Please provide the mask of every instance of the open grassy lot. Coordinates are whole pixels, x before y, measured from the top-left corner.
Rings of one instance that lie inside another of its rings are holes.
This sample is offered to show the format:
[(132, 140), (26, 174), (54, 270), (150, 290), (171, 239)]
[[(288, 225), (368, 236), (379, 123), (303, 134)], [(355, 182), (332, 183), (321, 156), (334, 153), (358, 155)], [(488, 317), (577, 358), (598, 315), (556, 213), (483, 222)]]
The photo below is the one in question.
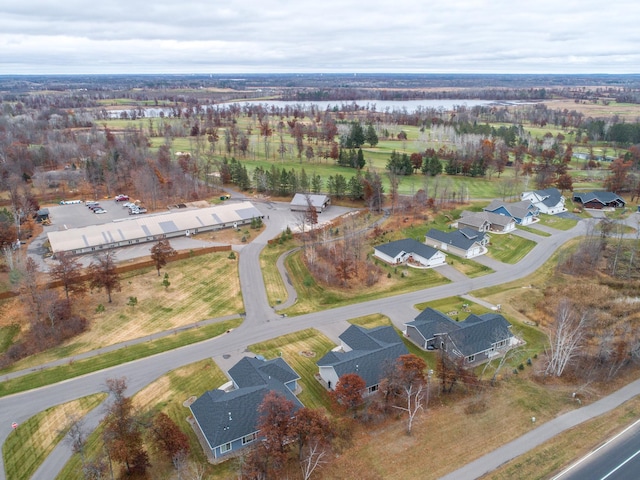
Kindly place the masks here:
[[(113, 303), (107, 304), (105, 293), (96, 291), (77, 302), (81, 312), (90, 320), (90, 329), (62, 346), (22, 360), (13, 366), (14, 370), (41, 364), (45, 362), (156, 333), (178, 328), (211, 318), (240, 313), (244, 310), (237, 269), (237, 260), (230, 260), (227, 252), (219, 252), (170, 263), (161, 271), (168, 273), (171, 285), (167, 289), (161, 285), (162, 277), (158, 277), (155, 269), (150, 268), (129, 272), (121, 277), (122, 291), (112, 293)], [(130, 295), (138, 299), (135, 307), (127, 305)], [(98, 304), (105, 305), (104, 313), (96, 313), (95, 309)]]
[(606, 440), (614, 435), (636, 420), (640, 414), (640, 398), (634, 398), (611, 412), (575, 427), (557, 436), (540, 446), (502, 466), (496, 470), (480, 478), (484, 480), (509, 480), (515, 478), (540, 479), (549, 478), (578, 459), (595, 449)]
[(187, 330), (167, 337), (138, 344), (84, 360), (72, 362), (66, 365), (38, 371), (18, 378), (4, 381), (0, 384), (0, 396), (7, 395), (40, 387), (117, 365), (200, 341), (220, 335), (236, 327), (241, 323), (241, 319), (235, 319)]
[(306, 406), (312, 408), (329, 407), (329, 397), (325, 389), (315, 378), (318, 368), (315, 363), (335, 346), (332, 341), (315, 329), (308, 329), (279, 337), (259, 344), (250, 345), (248, 349), (255, 354), (262, 355), (267, 359), (271, 359), (280, 356), (301, 376), (299, 383), (303, 391), (298, 395), (299, 400)]
[(474, 278), (489, 274), (494, 272), (494, 270), (471, 259), (468, 259), (454, 255), (449, 252), (447, 262), (456, 269), (470, 278)]
[[(207, 359), (177, 369), (160, 378), (146, 387), (133, 397), (134, 405), (141, 413), (162, 411), (171, 417), (189, 438), (191, 450), (190, 460), (206, 466), (207, 472), (205, 478), (219, 480), (233, 478), (233, 462), (229, 462), (215, 468), (207, 464), (205, 456), (193, 430), (186, 420), (191, 413), (183, 404), (190, 396), (198, 396), (208, 390), (217, 388), (228, 381), (227, 377), (211, 359)], [(174, 471), (169, 459), (163, 458), (148, 449), (152, 466), (149, 470), (149, 478), (160, 479), (170, 479)], [(82, 480), (81, 458), (75, 454), (58, 476), (58, 480)], [(87, 457), (91, 458), (102, 451), (103, 445), (100, 428), (89, 437), (87, 448)]]
[(455, 296), (453, 297), (449, 297), (430, 302), (426, 302), (414, 305), (415, 308), (421, 311), (429, 307), (446, 314), (453, 318), (461, 321), (467, 318), (471, 313), (478, 315), (492, 312), (489, 309), (481, 305), (470, 301), (459, 296)]
[[(451, 471), (521, 435), (531, 429), (531, 416), (536, 416), (539, 424), (554, 417), (559, 413), (575, 407), (569, 390), (564, 388), (548, 389), (531, 382), (522, 375), (511, 375), (495, 388), (484, 388), (464, 399), (439, 393), (436, 383), (432, 384), (429, 409), (417, 417), (411, 437), (406, 434), (406, 421), (402, 419), (397, 421), (391, 420), (367, 430), (357, 428), (351, 446), (322, 470), (322, 479), (363, 478), (362, 472), (367, 472), (367, 478), (407, 478), (436, 479)], [(478, 413), (467, 413), (467, 407), (480, 400), (486, 402), (487, 409)]]
[(3, 457), (7, 479), (14, 480), (28, 480), (69, 430), (69, 417), (80, 418), (96, 407), (106, 398), (106, 394), (100, 393), (50, 408), (32, 417), (10, 433), (3, 446)]
[(568, 218), (563, 218), (556, 215), (547, 215), (543, 214), (539, 217), (540, 219), (539, 224), (559, 230), (569, 230), (577, 224), (577, 220), (572, 219)]
[(529, 232), (542, 237), (547, 237), (551, 236), (551, 234), (547, 232), (529, 226), (525, 226), (519, 225), (521, 226), (516, 227), (521, 230)]
[(380, 314), (374, 314), (355, 318), (349, 320), (349, 323), (366, 328), (373, 328), (381, 326), (391, 326), (392, 324), (390, 320), (387, 316)]
[(491, 240), (488, 249), (489, 251), (487, 255), (504, 263), (515, 264), (534, 248), (535, 244), (532, 240), (525, 239), (512, 234), (507, 234), (503, 235), (495, 235), (491, 236)]
[(383, 274), (377, 283), (371, 287), (364, 289), (343, 290), (320, 285), (312, 278), (302, 260), (300, 252), (296, 252), (287, 258), (286, 264), (289, 270), (291, 278), (298, 295), (298, 303), (283, 311), (288, 314), (295, 315), (316, 311), (330, 307), (334, 307), (366, 301), (448, 283), (447, 279), (432, 269), (424, 270), (389, 266), (381, 262), (375, 262), (384, 270)]
[(294, 241), (287, 241), (282, 244), (276, 243), (267, 245), (260, 255), (260, 263), (268, 300), (270, 305), (274, 305), (282, 302), (287, 299), (287, 291), (279, 271), (276, 267), (276, 263), (279, 257), (286, 252), (297, 246)]

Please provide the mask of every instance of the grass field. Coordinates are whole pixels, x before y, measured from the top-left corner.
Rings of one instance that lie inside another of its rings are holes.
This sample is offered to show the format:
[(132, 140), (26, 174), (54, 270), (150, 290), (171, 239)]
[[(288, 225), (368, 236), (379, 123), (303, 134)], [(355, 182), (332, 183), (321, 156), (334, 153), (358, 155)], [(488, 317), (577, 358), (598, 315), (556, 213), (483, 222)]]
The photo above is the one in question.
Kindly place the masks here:
[(20, 330), (20, 326), (16, 324), (0, 327), (0, 354), (4, 353), (11, 345), (14, 339)]
[(264, 282), (268, 300), (270, 305), (275, 305), (286, 300), (288, 295), (281, 275), (279, 271), (276, 267), (276, 263), (279, 257), (286, 252), (298, 245), (293, 241), (288, 241), (282, 244), (275, 243), (267, 245), (260, 255), (260, 263)]
[(547, 215), (543, 214), (539, 217), (540, 219), (539, 224), (559, 230), (563, 230), (564, 231), (569, 230), (577, 224), (577, 220), (572, 219), (568, 218), (563, 218), (556, 215)]
[[(220, 480), (232, 478), (233, 461), (216, 468), (207, 465), (205, 456), (193, 430), (186, 420), (191, 412), (182, 404), (191, 396), (199, 396), (206, 391), (216, 388), (227, 382), (227, 377), (211, 359), (206, 359), (177, 369), (160, 378), (143, 389), (133, 397), (134, 405), (141, 412), (152, 412), (162, 411), (171, 417), (189, 438), (191, 450), (190, 459), (195, 462), (207, 466), (207, 479)], [(173, 468), (169, 459), (164, 458), (150, 450), (150, 458), (152, 467), (149, 471), (149, 478), (160, 479), (166, 479), (171, 478)], [(83, 480), (80, 457), (75, 454), (58, 476), (58, 480)], [(88, 439), (87, 456), (91, 458), (102, 451), (103, 445), (100, 428)]]
[(4, 381), (0, 384), (0, 397), (32, 389), (51, 384), (103, 369), (194, 343), (223, 334), (227, 331), (236, 327), (241, 323), (241, 318), (217, 323), (188, 330), (160, 339), (138, 344), (84, 360), (70, 362), (66, 365), (38, 371), (18, 378)]
[(550, 237), (551, 235), (550, 233), (534, 228), (534, 227), (518, 225), (520, 226), (516, 227), (520, 230), (526, 231), (542, 237)]
[(475, 278), (495, 272), (494, 270), (473, 260), (456, 256), (448, 252), (448, 263), (454, 267), (457, 270), (470, 278)]
[[(312, 278), (302, 260), (300, 252), (296, 252), (287, 258), (286, 264), (289, 271), (291, 279), (298, 294), (298, 302), (283, 312), (292, 315), (297, 315), (334, 307), (356, 303), (408, 292), (434, 286), (445, 284), (451, 282), (433, 269), (421, 270), (406, 268), (396, 268), (380, 262), (375, 261), (384, 271), (379, 281), (371, 287), (364, 289), (343, 290), (320, 285)], [(392, 275), (388, 279), (387, 275)]]
[(521, 260), (525, 255), (535, 247), (535, 242), (512, 234), (505, 234), (503, 235), (495, 235), (491, 236), (490, 245), (487, 247), (489, 251), (487, 255), (495, 259), (505, 263), (514, 264)]
[[(455, 319), (462, 321), (467, 318), (467, 316), (471, 314), (479, 315), (492, 312), (489, 309), (481, 305), (470, 301), (459, 296), (455, 296), (453, 297), (449, 297), (430, 302), (426, 302), (414, 305), (415, 308), (421, 311), (429, 307), (446, 314)], [(464, 305), (468, 305), (465, 309)]]
[(106, 398), (106, 394), (100, 393), (50, 408), (32, 417), (10, 433), (3, 446), (3, 457), (5, 468), (5, 473), (8, 479), (15, 480), (28, 480), (69, 430), (69, 417), (80, 418), (96, 407)]
[[(113, 293), (113, 303), (107, 304), (105, 293), (96, 291), (77, 302), (80, 310), (90, 321), (90, 329), (62, 346), (25, 359), (15, 364), (13, 370), (25, 368), (151, 334), (178, 328), (211, 318), (240, 313), (244, 311), (237, 268), (237, 260), (228, 260), (228, 252), (219, 252), (169, 263), (161, 272), (168, 273), (171, 285), (167, 289), (161, 285), (162, 277), (158, 277), (155, 269), (150, 268), (127, 273), (121, 276), (122, 291)], [(130, 295), (138, 299), (135, 307), (127, 306)], [(105, 305), (105, 313), (95, 313), (97, 304)]]
[(586, 422), (558, 435), (552, 439), (509, 462), (488, 474), (479, 478), (483, 480), (509, 480), (514, 478), (541, 479), (550, 478), (561, 470), (599, 446), (606, 440), (610, 438), (638, 419), (640, 412), (640, 398), (634, 398), (611, 412)]
[(325, 389), (314, 377), (318, 370), (316, 362), (335, 346), (331, 340), (316, 330), (308, 329), (279, 337), (259, 344), (250, 345), (248, 349), (255, 354), (262, 355), (268, 360), (280, 356), (301, 376), (299, 383), (303, 390), (298, 396), (299, 400), (308, 408), (329, 408), (329, 397)]

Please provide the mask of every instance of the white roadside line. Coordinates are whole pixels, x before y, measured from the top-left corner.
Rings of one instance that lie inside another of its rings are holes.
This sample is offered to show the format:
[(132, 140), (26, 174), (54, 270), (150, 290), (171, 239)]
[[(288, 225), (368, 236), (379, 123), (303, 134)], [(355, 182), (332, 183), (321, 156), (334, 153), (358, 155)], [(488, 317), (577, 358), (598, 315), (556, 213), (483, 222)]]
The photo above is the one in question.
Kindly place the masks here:
[(556, 480), (560, 478), (573, 469), (588, 459), (602, 449), (634, 427), (640, 423), (640, 420), (638, 420), (632, 424), (616, 435), (594, 450), (586, 455), (563, 471), (550, 480)]
[(639, 454), (640, 454), (640, 450), (638, 450), (631, 456), (624, 461), (602, 478), (601, 480), (605, 480), (626, 464)]

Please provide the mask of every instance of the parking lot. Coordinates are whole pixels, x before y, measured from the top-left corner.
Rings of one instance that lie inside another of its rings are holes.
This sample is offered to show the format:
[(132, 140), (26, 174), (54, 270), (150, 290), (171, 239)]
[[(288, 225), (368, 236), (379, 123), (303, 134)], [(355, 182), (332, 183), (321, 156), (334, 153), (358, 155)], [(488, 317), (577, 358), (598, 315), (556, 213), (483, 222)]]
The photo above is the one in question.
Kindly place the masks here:
[(129, 216), (129, 210), (123, 206), (124, 202), (119, 202), (112, 199), (108, 200), (101, 200), (97, 203), (107, 212), (100, 214), (93, 213), (84, 203), (80, 204), (59, 205), (48, 207), (50, 214), (50, 218), (52, 225), (46, 228), (55, 230), (62, 229), (76, 228), (91, 225), (108, 223), (118, 219), (129, 218), (134, 218), (134, 216)]

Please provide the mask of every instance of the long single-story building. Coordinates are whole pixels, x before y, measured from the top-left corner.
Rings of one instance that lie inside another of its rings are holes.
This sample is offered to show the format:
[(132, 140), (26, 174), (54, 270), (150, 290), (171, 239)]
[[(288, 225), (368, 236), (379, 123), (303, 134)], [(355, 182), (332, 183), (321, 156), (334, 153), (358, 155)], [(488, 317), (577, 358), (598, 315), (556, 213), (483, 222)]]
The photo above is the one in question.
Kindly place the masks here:
[(623, 208), (626, 204), (625, 200), (613, 192), (599, 191), (593, 191), (591, 192), (574, 192), (573, 197), (573, 201), (582, 204), (585, 209), (608, 209)]
[(253, 219), (264, 218), (263, 214), (250, 202), (232, 203), (199, 209), (195, 209), (140, 216), (134, 218), (119, 220), (109, 223), (51, 232), (47, 233), (53, 254), (63, 252), (79, 254), (98, 252), (104, 249), (124, 247), (142, 243), (182, 236), (189, 236), (199, 233), (250, 224)]
[(432, 267), (446, 264), (446, 255), (438, 250), (413, 239), (403, 239), (401, 240), (385, 243), (374, 247), (374, 256), (391, 265), (408, 264), (417, 267)]

